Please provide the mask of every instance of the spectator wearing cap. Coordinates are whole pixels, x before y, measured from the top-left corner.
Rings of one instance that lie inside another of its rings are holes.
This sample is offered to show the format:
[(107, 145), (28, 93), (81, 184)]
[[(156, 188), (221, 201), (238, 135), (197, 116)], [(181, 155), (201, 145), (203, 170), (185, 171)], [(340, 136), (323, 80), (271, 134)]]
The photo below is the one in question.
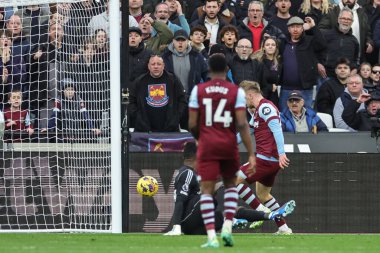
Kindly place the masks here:
[[(193, 49), (189, 43), (187, 34), (185, 30), (180, 30), (174, 33), (174, 37), (172, 43), (169, 44), (167, 48), (164, 52), (162, 56), (165, 64), (165, 70), (175, 75), (181, 82), (183, 86), (188, 97), (189, 97), (194, 86), (198, 84), (207, 80), (208, 69), (206, 61), (202, 55), (198, 52)], [(188, 118), (187, 113), (187, 108), (185, 108), (185, 112), (183, 117), (181, 119), (181, 126), (183, 129), (187, 129)]]
[(337, 26), (340, 12), (345, 6), (353, 11), (353, 19), (349, 21), (352, 23), (352, 34), (355, 36), (359, 43), (360, 48), (359, 53), (361, 63), (365, 58), (366, 54), (371, 54), (373, 51), (373, 47), (372, 32), (365, 9), (360, 7), (356, 0), (340, 0), (339, 4), (335, 6), (330, 10), (328, 14), (324, 15), (320, 22), (317, 26), (321, 29), (331, 29)]
[(350, 67), (351, 63), (347, 58), (340, 58), (337, 62), (335, 68), (335, 77), (329, 79), (322, 85), (318, 91), (316, 98), (315, 107), (318, 112), (327, 113), (333, 116), (333, 111), (336, 100), (339, 98), (344, 91), (347, 83), (347, 80), (350, 75), (350, 71), (351, 71)]
[(156, 19), (166, 24), (170, 30), (174, 33), (179, 30), (185, 30), (188, 35), (190, 32), (190, 28), (184, 14), (183, 14), (181, 5), (178, 6), (177, 11), (180, 23), (180, 25), (175, 24), (170, 21), (169, 20), (170, 15), (169, 14), (169, 6), (164, 2), (162, 2), (156, 5), (156, 6), (154, 15)]
[(262, 65), (255, 59), (251, 59), (252, 50), (252, 46), (251, 42), (247, 39), (243, 38), (238, 41), (236, 48), (236, 54), (228, 64), (232, 74), (232, 78), (234, 83), (238, 85), (245, 80), (258, 82), (260, 85), (262, 82), (262, 76), (263, 70)]
[[(314, 21), (311, 17), (306, 17), (306, 24), (300, 17), (292, 17), (288, 22), (289, 36), (281, 42), (280, 53), (282, 55), (283, 65), (283, 69), (280, 81), (281, 85), (280, 99), (279, 103), (281, 111), (282, 110), (287, 107), (287, 99), (291, 90), (298, 90), (302, 92), (306, 107), (312, 108), (313, 96), (313, 87), (316, 83), (318, 78), (317, 63), (322, 60), (317, 58), (326, 47), (325, 39), (319, 30), (315, 25)], [(306, 35), (303, 31), (310, 31), (311, 35)]]
[[(363, 93), (368, 93), (363, 87), (363, 82), (361, 77), (357, 74), (348, 77), (347, 81), (347, 85), (344, 91), (340, 97), (336, 100), (333, 111), (334, 121), (336, 127), (339, 128), (348, 130), (354, 132), (355, 130), (346, 123), (342, 117), (343, 112), (345, 108), (350, 102), (352, 100), (357, 100), (359, 96)], [(364, 109), (364, 103), (360, 103), (358, 110)]]
[(190, 38), (190, 45), (191, 45), (193, 49), (202, 54), (205, 59), (208, 59), (209, 55), (208, 53), (209, 51), (209, 40), (205, 40), (207, 35), (207, 31), (205, 27), (203, 26), (199, 26), (199, 25), (192, 28), (191, 27)]
[(314, 110), (310, 108), (305, 106), (305, 102), (302, 95), (301, 91), (293, 90), (289, 95), (287, 102), (287, 108), (281, 112), (281, 118), (282, 128), (284, 132), (290, 132), (294, 133), (305, 132), (310, 132), (315, 134), (321, 131), (328, 131), (327, 126), (323, 122), (317, 115), (317, 114)]
[(148, 64), (150, 56), (153, 52), (149, 49), (145, 48), (145, 44), (142, 40), (142, 31), (137, 27), (130, 27), (129, 30), (129, 80), (132, 82), (139, 76), (147, 73), (148, 69)]
[[(352, 27), (353, 14), (352, 10), (345, 6), (340, 12), (337, 26), (331, 29), (327, 30), (321, 30), (323, 34), (327, 44), (327, 49), (324, 57), (325, 61), (322, 65), (317, 67), (323, 72), (320, 73), (323, 79), (327, 77), (332, 78), (335, 76), (335, 64), (337, 59), (344, 57), (348, 59), (352, 64), (351, 68), (353, 69), (359, 67), (359, 42), (352, 33), (351, 25)], [(323, 71), (324, 67), (325, 71)]]
[[(147, 14), (139, 21), (139, 27), (142, 32), (142, 37), (145, 44), (147, 48), (151, 50), (156, 54), (161, 54), (166, 46), (171, 42), (173, 38), (173, 34), (166, 24), (158, 20), (153, 20), (151, 16)], [(153, 32), (153, 27), (154, 29), (155, 32)]]
[(249, 3), (248, 8), (247, 17), (242, 20), (238, 26), (239, 34), (239, 38), (245, 38), (251, 41), (253, 48), (253, 52), (260, 50), (261, 42), (264, 36), (273, 36), (277, 38), (277, 39), (281, 38), (285, 38), (285, 36), (281, 30), (273, 25), (268, 27), (268, 21), (263, 18), (264, 12), (264, 7), (262, 2), (258, 1), (253, 1)]
[(179, 132), (179, 126), (181, 118), (187, 103), (186, 101), (184, 89), (179, 79), (174, 75), (164, 70), (165, 65), (161, 56), (157, 55), (152, 55), (149, 60), (148, 66), (149, 72), (137, 78), (130, 89), (130, 101), (128, 109), (130, 117), (131, 127), (134, 127), (135, 132)]
[[(344, 109), (342, 116), (343, 120), (347, 123), (347, 125), (356, 130), (361, 131), (370, 131), (374, 127), (380, 128), (380, 91), (376, 91), (371, 94), (365, 93), (361, 93), (356, 100), (351, 100)], [(365, 106), (365, 109), (357, 110), (361, 107), (364, 102)]]

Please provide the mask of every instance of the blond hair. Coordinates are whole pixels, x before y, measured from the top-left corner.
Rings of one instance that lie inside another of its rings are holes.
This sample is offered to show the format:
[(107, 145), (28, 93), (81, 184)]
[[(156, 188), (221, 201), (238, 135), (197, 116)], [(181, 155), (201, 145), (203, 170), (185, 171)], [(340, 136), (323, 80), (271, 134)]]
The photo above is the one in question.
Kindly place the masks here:
[(254, 81), (243, 80), (239, 85), (245, 92), (250, 91), (261, 94), (261, 91), (260, 84)]
[[(310, 13), (312, 7), (311, 0), (304, 0), (302, 4), (301, 5), (301, 13), (305, 14), (305, 15)], [(322, 11), (322, 14), (326, 14), (328, 13), (330, 8), (329, 1), (327, 0), (321, 0), (322, 2), (320, 10)]]

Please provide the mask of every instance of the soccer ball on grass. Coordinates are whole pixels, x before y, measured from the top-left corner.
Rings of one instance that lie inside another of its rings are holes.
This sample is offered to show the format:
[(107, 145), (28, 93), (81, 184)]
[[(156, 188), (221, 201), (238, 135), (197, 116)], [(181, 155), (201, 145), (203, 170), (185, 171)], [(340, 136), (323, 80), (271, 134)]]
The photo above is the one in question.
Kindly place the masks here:
[(140, 195), (150, 197), (154, 196), (157, 192), (159, 187), (158, 184), (157, 180), (153, 177), (149, 176), (144, 176), (140, 178), (137, 183), (137, 191)]

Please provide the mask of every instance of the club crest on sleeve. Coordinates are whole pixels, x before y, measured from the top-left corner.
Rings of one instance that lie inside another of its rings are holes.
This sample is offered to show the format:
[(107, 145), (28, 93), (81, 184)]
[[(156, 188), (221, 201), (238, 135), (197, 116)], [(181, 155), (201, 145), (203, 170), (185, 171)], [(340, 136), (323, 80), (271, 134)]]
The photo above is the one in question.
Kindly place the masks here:
[(266, 108), (265, 106), (262, 110), (263, 115), (269, 115), (271, 113), (271, 109), (270, 108), (266, 106)]
[(189, 185), (188, 184), (184, 184), (182, 187), (182, 191), (188, 192), (189, 188)]

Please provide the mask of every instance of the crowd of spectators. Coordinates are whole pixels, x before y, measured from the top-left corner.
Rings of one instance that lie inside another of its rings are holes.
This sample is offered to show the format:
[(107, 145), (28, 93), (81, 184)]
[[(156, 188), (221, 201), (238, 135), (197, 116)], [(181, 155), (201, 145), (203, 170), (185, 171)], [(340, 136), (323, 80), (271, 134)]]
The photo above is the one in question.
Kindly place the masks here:
[[(130, 126), (134, 131), (153, 132), (174, 132), (187, 129), (187, 106), (189, 94), (194, 86), (209, 79), (207, 65), (209, 55), (216, 53), (224, 54), (228, 62), (227, 79), (237, 85), (244, 80), (255, 81), (260, 84), (264, 97), (272, 101), (282, 113), (284, 131), (316, 133), (329, 130), (317, 115), (328, 114), (333, 120), (334, 127), (348, 131), (369, 130), (370, 122), (361, 118), (377, 117), (380, 106), (380, 71), (379, 58), (380, 36), (380, 0), (270, 0), (266, 1), (238, 0), (129, 0), (129, 38), (128, 61), (130, 100), (129, 112)], [(0, 8), (0, 109), (4, 112), (16, 110), (28, 114), (29, 124), (12, 124), (12, 129), (32, 133), (78, 130), (88, 130), (95, 135), (101, 135), (109, 109), (109, 17), (112, 13), (106, 0), (87, 0), (74, 3), (50, 4)], [(12, 105), (12, 98), (21, 93), (20, 108)], [(6, 122), (13, 122), (13, 113), (6, 113)]]
[[(130, 13), (139, 22), (139, 26), (130, 29), (129, 37), (130, 53), (130, 70), (131, 103), (132, 127), (137, 131), (163, 131), (168, 129), (156, 129), (152, 126), (142, 128), (137, 124), (141, 117), (146, 118), (153, 110), (155, 120), (167, 121), (167, 113), (173, 110), (172, 105), (156, 103), (152, 106), (150, 101), (167, 101), (169, 96), (164, 83), (159, 79), (150, 83), (143, 93), (136, 94), (135, 90), (144, 85), (135, 77), (143, 71), (150, 76), (154, 76), (150, 67), (146, 67), (153, 54), (155, 58), (161, 57), (163, 62), (163, 73), (172, 75), (179, 80), (186, 98), (194, 85), (208, 80), (206, 67), (209, 56), (214, 53), (223, 53), (228, 61), (228, 79), (237, 85), (244, 80), (260, 82), (264, 97), (272, 101), (281, 111), (284, 131), (317, 133), (329, 129), (319, 116), (332, 117), (333, 127), (345, 131), (370, 130), (369, 126), (361, 127), (357, 126), (359, 120), (352, 118), (357, 114), (352, 113), (349, 119), (346, 115), (346, 106), (351, 113), (353, 108), (362, 113), (367, 111), (367, 117), (376, 117), (379, 99), (375, 92), (380, 90), (379, 40), (375, 35), (380, 32), (380, 1), (374, 0), (370, 1), (342, 0), (333, 1), (325, 0), (306, 0), (302, 1), (278, 0), (264, 2), (247, 0), (236, 1), (230, 0), (213, 0), (181, 1), (169, 0), (159, 1), (152, 12), (144, 12), (144, 2), (140, 0), (130, 0)], [(186, 129), (186, 108), (178, 121), (179, 128)], [(182, 102), (177, 104), (176, 111), (182, 111)], [(138, 98), (145, 103), (139, 105), (134, 101)], [(161, 89), (151, 90), (160, 84)], [(361, 94), (369, 94), (365, 99)]]

